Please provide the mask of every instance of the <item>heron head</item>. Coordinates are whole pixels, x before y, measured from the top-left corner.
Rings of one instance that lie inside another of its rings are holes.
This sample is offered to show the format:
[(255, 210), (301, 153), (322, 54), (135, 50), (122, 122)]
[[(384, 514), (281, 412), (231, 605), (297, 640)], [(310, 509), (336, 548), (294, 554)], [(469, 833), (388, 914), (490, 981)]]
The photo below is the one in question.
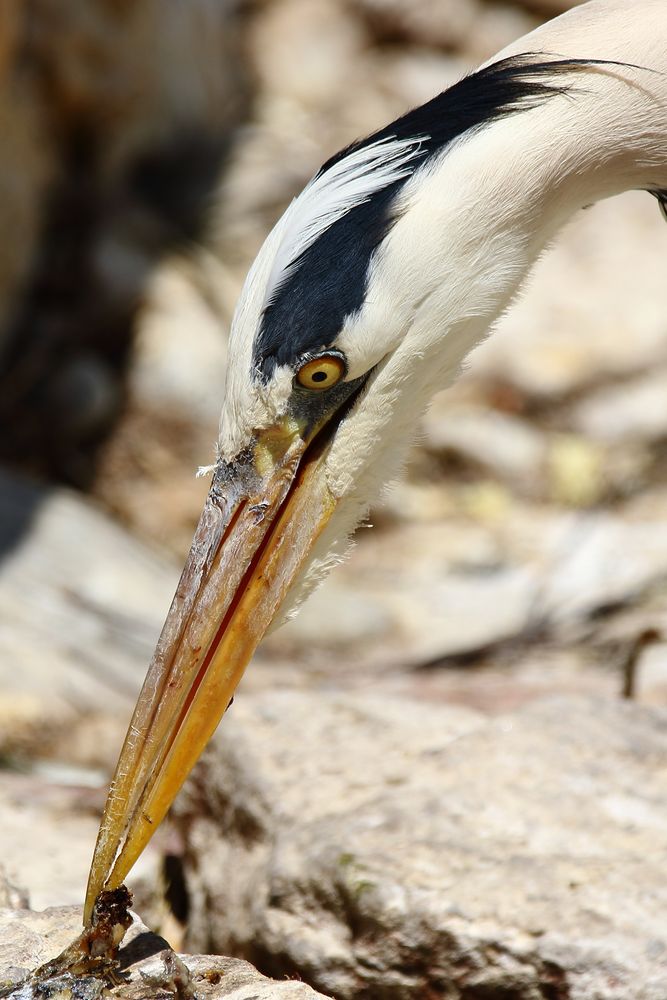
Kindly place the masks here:
[[(291, 463), (295, 469), (304, 453), (317, 451), (322, 487), (329, 493), (331, 516), (336, 510), (336, 527), (327, 532), (327, 540), (342, 547), (364, 504), (351, 497), (352, 511), (343, 499), (354, 492), (357, 469), (367, 463), (391, 411), (382, 372), (409, 329), (409, 308), (396, 294), (386, 295), (382, 263), (388, 236), (402, 215), (401, 190), (420, 151), (421, 140), (386, 139), (357, 148), (329, 162), (290, 206), (264, 244), (246, 280), (232, 324), (215, 477), (218, 483), (238, 477), (241, 467), (256, 485)], [(343, 531), (339, 526), (342, 502), (345, 507)]]
[(444, 161), (485, 125), (563, 91), (550, 83), (553, 63), (529, 63), (519, 57), (486, 68), (392, 125), (330, 159), (288, 209), (268, 237), (248, 275), (232, 325), (217, 457), (210, 490), (180, 581), (123, 746), (101, 826), (90, 875), (85, 915), (89, 915), (99, 890), (118, 887), (152, 835), (229, 704), (248, 661), (270, 624), (296, 604), (340, 557), (355, 526), (400, 465), (419, 413), (447, 370), (455, 373), (465, 338), (457, 335), (456, 316), (465, 325), (470, 298), (481, 316), (485, 292), (483, 267), (473, 291), (468, 273), (449, 283), (458, 263), (446, 250), (464, 243), (474, 270), (476, 239), (457, 223), (463, 199), (449, 198)]

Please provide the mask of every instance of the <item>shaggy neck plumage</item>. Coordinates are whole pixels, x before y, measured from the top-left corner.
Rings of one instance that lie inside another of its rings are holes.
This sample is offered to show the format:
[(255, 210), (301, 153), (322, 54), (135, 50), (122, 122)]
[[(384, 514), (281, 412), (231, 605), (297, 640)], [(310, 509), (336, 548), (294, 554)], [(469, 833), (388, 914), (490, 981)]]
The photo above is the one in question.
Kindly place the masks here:
[(265, 300), (254, 352), (255, 370), (267, 381), (279, 365), (293, 365), (299, 357), (331, 345), (346, 320), (365, 302), (371, 259), (400, 214), (401, 194), (411, 179), (460, 140), (495, 123), (545, 105), (551, 99), (571, 92), (576, 74), (590, 65), (584, 60), (546, 59), (525, 53), (504, 59), (468, 76), (435, 98), (331, 158), (287, 211), (280, 224), (281, 232), (265, 289)]
[(532, 42), (559, 55), (626, 61), (650, 66), (651, 70), (598, 66), (578, 75), (572, 92), (522, 114), (501, 120), (453, 145), (403, 185), (399, 218), (378, 250), (369, 274), (364, 303), (345, 325), (335, 344), (347, 354), (352, 377), (365, 365), (377, 364), (361, 401), (338, 431), (327, 462), (328, 485), (340, 504), (316, 547), (308, 574), (294, 588), (288, 603), (298, 603), (346, 548), (346, 540), (386, 482), (397, 475), (414, 432), (416, 415), (425, 408), (433, 393), (453, 380), (470, 350), (484, 339), (496, 318), (506, 309), (536, 259), (571, 215), (579, 208), (627, 189), (667, 190), (667, 51), (651, 25), (651, 14), (664, 19), (662, 0), (641, 0), (637, 3), (594, 3), (555, 22), (553, 50), (548, 27), (517, 44), (523, 48)]

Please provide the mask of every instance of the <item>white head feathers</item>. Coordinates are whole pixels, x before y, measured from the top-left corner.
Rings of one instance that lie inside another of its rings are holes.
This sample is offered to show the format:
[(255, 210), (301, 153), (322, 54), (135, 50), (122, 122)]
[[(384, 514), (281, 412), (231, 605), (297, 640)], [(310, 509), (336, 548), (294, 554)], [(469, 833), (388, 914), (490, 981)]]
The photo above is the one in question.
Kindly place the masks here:
[(266, 284), (265, 305), (269, 305), (284, 282), (298, 265), (299, 258), (326, 230), (355, 207), (366, 202), (374, 194), (411, 173), (410, 163), (420, 152), (425, 136), (400, 140), (389, 138), (358, 147), (315, 176), (296, 199), (291, 203), (281, 221), (281, 237)]

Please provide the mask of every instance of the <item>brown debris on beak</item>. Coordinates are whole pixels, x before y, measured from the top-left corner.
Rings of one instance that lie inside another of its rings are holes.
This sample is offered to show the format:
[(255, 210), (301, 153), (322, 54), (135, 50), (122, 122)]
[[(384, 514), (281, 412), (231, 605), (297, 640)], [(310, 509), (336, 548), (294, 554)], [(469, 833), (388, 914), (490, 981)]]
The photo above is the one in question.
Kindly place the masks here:
[(100, 893), (93, 908), (89, 925), (84, 930), (60, 955), (41, 966), (30, 975), (28, 982), (39, 983), (66, 974), (77, 977), (84, 976), (93, 976), (105, 978), (115, 985), (123, 980), (117, 975), (118, 964), (116, 960), (118, 949), (133, 920), (128, 910), (132, 904), (132, 895), (124, 885), (114, 890)]

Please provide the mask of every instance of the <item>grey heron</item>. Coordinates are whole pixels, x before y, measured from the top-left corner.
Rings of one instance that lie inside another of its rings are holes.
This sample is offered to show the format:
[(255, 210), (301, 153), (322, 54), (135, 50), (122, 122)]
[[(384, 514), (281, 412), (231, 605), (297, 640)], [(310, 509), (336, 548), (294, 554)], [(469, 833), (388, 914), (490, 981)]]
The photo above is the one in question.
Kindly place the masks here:
[(433, 394), (455, 378), (463, 360), (512, 301), (534, 261), (576, 209), (628, 189), (645, 189), (667, 205), (667, 2), (663, 0), (592, 0), (529, 34), (436, 98), (329, 159), (267, 237), (249, 274), (233, 320), (217, 458), (211, 488), (179, 584), (124, 743), (103, 816), (90, 875), (85, 918), (100, 890), (119, 886), (153, 834), (226, 709), (250, 657), (273, 619), (296, 605), (345, 553), (351, 533), (387, 481), (399, 472), (418, 419)]

